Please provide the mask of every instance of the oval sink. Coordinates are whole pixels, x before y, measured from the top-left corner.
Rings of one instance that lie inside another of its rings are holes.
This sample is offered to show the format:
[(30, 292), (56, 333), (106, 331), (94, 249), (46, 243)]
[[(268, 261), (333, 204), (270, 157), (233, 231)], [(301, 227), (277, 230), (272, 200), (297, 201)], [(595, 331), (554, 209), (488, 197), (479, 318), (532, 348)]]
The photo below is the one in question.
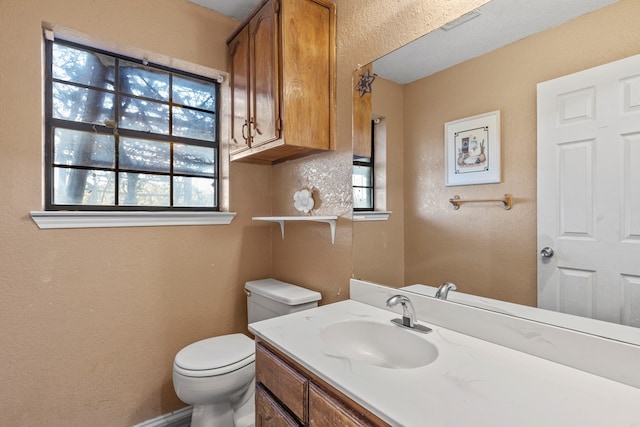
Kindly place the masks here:
[(320, 330), (320, 336), (323, 342), (329, 346), (331, 350), (341, 356), (351, 360), (377, 366), (396, 369), (409, 369), (424, 366), (434, 361), (438, 356), (437, 348), (432, 344), (415, 333), (403, 329), (390, 323), (386, 324), (376, 322), (360, 320), (350, 320), (331, 324)]

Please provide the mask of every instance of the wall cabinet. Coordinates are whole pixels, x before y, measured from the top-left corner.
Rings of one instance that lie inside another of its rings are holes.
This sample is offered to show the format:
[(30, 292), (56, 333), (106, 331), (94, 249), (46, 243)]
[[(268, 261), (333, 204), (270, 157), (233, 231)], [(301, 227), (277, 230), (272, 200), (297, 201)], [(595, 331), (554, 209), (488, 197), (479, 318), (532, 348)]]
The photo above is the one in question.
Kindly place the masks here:
[(256, 427), (267, 426), (342, 426), (346, 427), (389, 426), (387, 424), (294, 362), (282, 355), (259, 339), (256, 346)]
[(230, 149), (231, 160), (239, 160), (263, 163), (272, 163), (334, 148), (335, 100), (335, 6), (330, 0), (265, 0), (228, 41), (231, 104)]

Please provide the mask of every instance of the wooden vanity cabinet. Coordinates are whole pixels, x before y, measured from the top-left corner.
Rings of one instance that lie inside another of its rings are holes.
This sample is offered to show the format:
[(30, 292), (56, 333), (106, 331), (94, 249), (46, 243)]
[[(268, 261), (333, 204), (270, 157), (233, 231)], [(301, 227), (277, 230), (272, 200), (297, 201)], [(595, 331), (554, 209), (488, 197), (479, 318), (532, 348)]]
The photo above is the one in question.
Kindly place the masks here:
[(313, 426), (318, 427), (341, 426), (347, 427), (388, 426), (387, 424), (306, 370), (259, 339), (256, 345), (256, 427), (267, 426)]
[(335, 6), (330, 0), (265, 0), (228, 41), (231, 107), (230, 148), (231, 160), (238, 160), (262, 163), (272, 163), (334, 148), (335, 95)]

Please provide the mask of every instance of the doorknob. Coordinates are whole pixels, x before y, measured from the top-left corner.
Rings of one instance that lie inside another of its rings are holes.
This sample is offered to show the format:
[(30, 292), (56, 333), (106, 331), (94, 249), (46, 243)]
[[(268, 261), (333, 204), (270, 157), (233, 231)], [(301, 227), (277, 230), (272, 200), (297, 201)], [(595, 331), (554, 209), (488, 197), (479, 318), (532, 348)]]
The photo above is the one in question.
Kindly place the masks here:
[(541, 256), (545, 258), (549, 258), (553, 257), (554, 253), (554, 251), (552, 248), (548, 247), (544, 247), (540, 252)]

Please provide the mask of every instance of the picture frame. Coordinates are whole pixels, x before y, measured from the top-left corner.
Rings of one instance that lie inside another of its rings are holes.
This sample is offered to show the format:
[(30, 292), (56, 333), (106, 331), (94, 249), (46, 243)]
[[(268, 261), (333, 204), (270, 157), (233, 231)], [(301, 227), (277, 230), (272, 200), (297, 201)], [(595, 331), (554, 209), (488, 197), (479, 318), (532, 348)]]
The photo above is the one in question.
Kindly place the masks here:
[(445, 175), (445, 186), (456, 186), (497, 183), (501, 183), (500, 114), (499, 110), (444, 123)]

